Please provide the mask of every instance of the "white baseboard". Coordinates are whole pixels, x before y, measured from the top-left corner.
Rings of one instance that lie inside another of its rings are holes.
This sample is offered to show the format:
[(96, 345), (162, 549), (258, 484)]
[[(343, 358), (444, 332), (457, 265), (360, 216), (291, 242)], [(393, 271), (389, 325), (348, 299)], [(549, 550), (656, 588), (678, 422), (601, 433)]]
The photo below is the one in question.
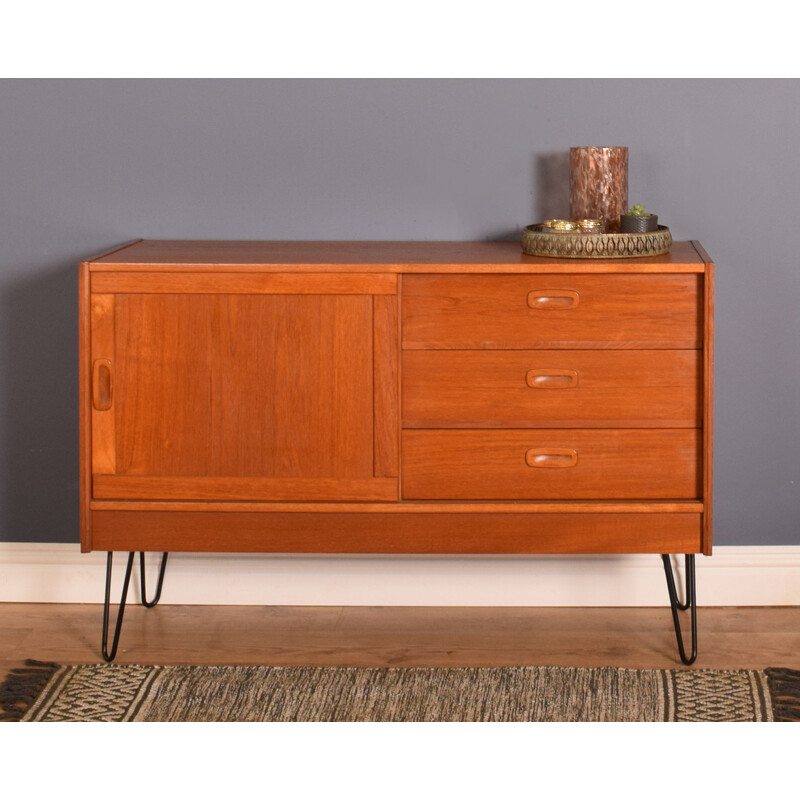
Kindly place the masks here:
[[(195, 554), (171, 554), (161, 601), (166, 604), (256, 605), (525, 606), (662, 606), (668, 601), (661, 559), (658, 555), (481, 557), (377, 556), (283, 556)], [(77, 544), (40, 544), (0, 543), (0, 602), (100, 603), (104, 597), (106, 553), (81, 554)], [(712, 557), (697, 556), (698, 604), (708, 606), (800, 605), (800, 546), (716, 547)], [(124, 570), (124, 554), (116, 555), (112, 598), (118, 599)], [(158, 555), (148, 555), (148, 594), (152, 594), (158, 567)], [(138, 559), (132, 597), (138, 598)], [(674, 561), (682, 576), (683, 558)]]

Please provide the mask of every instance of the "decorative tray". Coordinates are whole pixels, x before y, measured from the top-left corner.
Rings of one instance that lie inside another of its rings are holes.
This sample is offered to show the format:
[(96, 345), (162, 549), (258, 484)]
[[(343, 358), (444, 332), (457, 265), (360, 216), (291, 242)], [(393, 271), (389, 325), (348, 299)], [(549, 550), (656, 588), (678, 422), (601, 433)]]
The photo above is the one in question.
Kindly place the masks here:
[(625, 258), (659, 255), (669, 251), (672, 241), (671, 233), (666, 226), (659, 226), (655, 231), (640, 233), (589, 233), (577, 231), (558, 231), (543, 224), (527, 225), (522, 231), (521, 244), (523, 252), (528, 255), (551, 257), (596, 259)]

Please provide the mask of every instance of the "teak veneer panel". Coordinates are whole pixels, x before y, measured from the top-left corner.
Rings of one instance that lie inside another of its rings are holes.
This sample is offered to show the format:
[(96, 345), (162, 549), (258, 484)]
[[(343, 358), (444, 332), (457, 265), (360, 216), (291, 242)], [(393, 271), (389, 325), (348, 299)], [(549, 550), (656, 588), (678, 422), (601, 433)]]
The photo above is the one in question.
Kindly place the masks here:
[(374, 296), (373, 303), (374, 337), (373, 346), (374, 390), (374, 476), (379, 477), (397, 477), (399, 473), (399, 431), (400, 427), (399, 412), (400, 397), (398, 389), (399, 373), (399, 319), (397, 298), (392, 296)]
[[(90, 353), (91, 373), (87, 380), (91, 380), (91, 390), (92, 400), (90, 413), (93, 445), (91, 453), (91, 473), (114, 473), (116, 466), (116, 445), (115, 416), (112, 411), (115, 387), (113, 377), (115, 359), (115, 338), (114, 333), (115, 311), (115, 296), (107, 294), (92, 294), (91, 299), (91, 336)], [(98, 364), (111, 373), (108, 403), (98, 404), (96, 377)]]
[(372, 297), (354, 295), (262, 295), (116, 294), (116, 474), (128, 476), (309, 477), (368, 478), (373, 477), (372, 426), (363, 424), (373, 412), (373, 320)]
[[(397, 500), (398, 492), (397, 298), (393, 295), (345, 294), (200, 294), (190, 292), (91, 294), (92, 358), (113, 374), (113, 400), (99, 408), (96, 387), (91, 387), (93, 496), (99, 498), (157, 499), (346, 500)], [(318, 288), (340, 289), (325, 276)], [(379, 283), (374, 275), (366, 287)]]
[(129, 272), (159, 270), (182, 272), (272, 271), (313, 272), (370, 272), (407, 274), (437, 272), (499, 273), (562, 272), (612, 273), (703, 273), (706, 259), (692, 242), (673, 242), (669, 253), (644, 259), (558, 259), (529, 256), (522, 253), (518, 242), (462, 242), (310, 241), (223, 241), (139, 240), (91, 260), (88, 265), (93, 272)]
[(485, 275), (454, 276), (450, 275), (408, 276), (403, 280), (403, 347), (409, 349), (436, 349), (643, 348), (694, 349), (702, 346), (702, 296), (700, 280), (696, 275), (536, 275), (527, 276)]
[(357, 274), (311, 274), (203, 273), (195, 274), (164, 272), (94, 273), (91, 278), (92, 291), (96, 293), (217, 294), (259, 294), (282, 295), (296, 294), (365, 295), (392, 295), (397, 293), (397, 277), (393, 275)]
[(574, 350), (496, 351), (477, 350), (467, 351), (404, 351), (402, 387), (404, 427), (447, 427), (698, 427), (702, 422), (702, 358), (699, 350), (636, 350), (590, 351)]
[(523, 554), (546, 553), (627, 553), (698, 552), (701, 544), (701, 515), (688, 513), (641, 514), (530, 514), (366, 513), (298, 513), (196, 512), (92, 511), (93, 539), (97, 550), (120, 550), (226, 552), (418, 554)]
[(229, 501), (298, 501), (312, 502), (328, 500), (373, 502), (398, 500), (398, 481), (394, 478), (354, 478), (300, 477), (263, 478), (140, 476), (95, 475), (93, 481), (93, 496), (98, 499), (126, 500)]
[(91, 511), (211, 511), (227, 513), (240, 512), (275, 512), (290, 513), (305, 512), (345, 514), (350, 513), (410, 514), (415, 513), (431, 514), (445, 512), (455, 514), (475, 514), (478, 509), (481, 513), (548, 514), (578, 513), (599, 514), (630, 514), (703, 513), (702, 501), (649, 500), (645, 501), (615, 500), (611, 501), (521, 501), (509, 502), (466, 501), (462, 502), (444, 501), (362, 502), (322, 501), (311, 504), (304, 501), (257, 502), (253, 501), (147, 501), (134, 502), (109, 500), (94, 500), (88, 505)]
[(453, 500), (612, 499), (698, 498), (701, 494), (700, 437), (695, 429), (653, 430), (593, 430), (550, 429), (546, 430), (444, 430), (404, 431), (402, 439), (402, 496), (407, 499)]
[(712, 543), (713, 495), (713, 429), (714, 379), (713, 373), (714, 357), (714, 297), (715, 267), (699, 243), (695, 242), (694, 245), (706, 263), (706, 269), (704, 277), (704, 306), (705, 310), (704, 321), (704, 414), (703, 431), (704, 439), (703, 458), (704, 476), (703, 499), (706, 510), (703, 516), (704, 525), (703, 529), (704, 553), (710, 556)]

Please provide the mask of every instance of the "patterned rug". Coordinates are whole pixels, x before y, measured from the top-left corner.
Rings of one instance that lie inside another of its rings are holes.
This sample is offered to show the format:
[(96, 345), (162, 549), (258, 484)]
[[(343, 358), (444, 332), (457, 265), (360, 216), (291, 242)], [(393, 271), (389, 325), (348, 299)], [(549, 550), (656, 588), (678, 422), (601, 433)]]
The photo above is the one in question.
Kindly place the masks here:
[(505, 722), (532, 721), (743, 721), (747, 722), (800, 721), (800, 671), (783, 669), (749, 670), (641, 670), (613, 668), (508, 667), (500, 668), (408, 668), (94, 665), (66, 666), (29, 661), (25, 668), (12, 671), (0, 688), (0, 719), (30, 721), (377, 721), (482, 721)]

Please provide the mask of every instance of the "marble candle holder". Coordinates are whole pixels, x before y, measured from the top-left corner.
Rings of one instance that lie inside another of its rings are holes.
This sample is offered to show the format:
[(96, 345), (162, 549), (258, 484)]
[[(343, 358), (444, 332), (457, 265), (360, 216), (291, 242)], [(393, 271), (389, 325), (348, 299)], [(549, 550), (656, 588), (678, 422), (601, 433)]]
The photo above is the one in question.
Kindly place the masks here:
[(628, 147), (597, 147), (571, 147), (570, 152), (570, 218), (574, 220), (583, 219), (603, 219), (607, 232), (618, 232), (620, 228), (620, 217), (628, 208)]

